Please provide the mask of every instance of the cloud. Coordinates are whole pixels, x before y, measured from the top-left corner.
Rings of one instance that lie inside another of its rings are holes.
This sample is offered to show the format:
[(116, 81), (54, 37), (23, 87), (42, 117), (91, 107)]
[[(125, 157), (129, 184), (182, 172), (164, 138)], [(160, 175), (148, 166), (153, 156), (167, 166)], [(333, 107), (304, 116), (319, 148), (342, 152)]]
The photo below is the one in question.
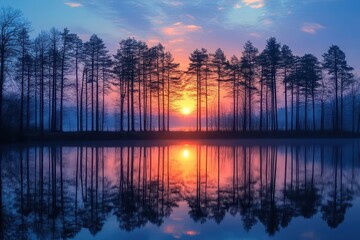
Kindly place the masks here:
[(266, 19), (262, 20), (262, 23), (266, 26), (272, 25), (273, 23), (273, 21), (269, 19)]
[(184, 42), (185, 40), (181, 38), (177, 38), (167, 41), (171, 44), (175, 44)]
[(263, 36), (259, 33), (257, 32), (251, 32), (249, 35), (252, 37), (259, 38)]
[(234, 5), (233, 8), (238, 9), (242, 8), (242, 6), (238, 3)]
[(242, 1), (245, 5), (250, 7), (253, 8), (261, 8), (265, 6), (265, 2), (264, 1), (266, 0), (242, 0)]
[(156, 45), (162, 41), (158, 38), (156, 37), (152, 37), (148, 39), (147, 38), (146, 43), (149, 45)]
[(163, 1), (164, 4), (169, 5), (173, 7), (177, 7), (183, 5), (183, 3), (179, 1)]
[(318, 30), (320, 30), (326, 28), (322, 25), (318, 23), (304, 23), (302, 27), (301, 26), (301, 31), (311, 34), (316, 34)]
[(199, 30), (203, 28), (202, 27), (197, 25), (185, 25), (185, 24), (181, 22), (178, 22), (168, 27), (164, 27), (161, 32), (165, 35), (170, 36), (182, 35), (189, 32), (194, 32)]
[(83, 5), (79, 3), (71, 2), (65, 2), (64, 4), (72, 8), (76, 8), (84, 6)]

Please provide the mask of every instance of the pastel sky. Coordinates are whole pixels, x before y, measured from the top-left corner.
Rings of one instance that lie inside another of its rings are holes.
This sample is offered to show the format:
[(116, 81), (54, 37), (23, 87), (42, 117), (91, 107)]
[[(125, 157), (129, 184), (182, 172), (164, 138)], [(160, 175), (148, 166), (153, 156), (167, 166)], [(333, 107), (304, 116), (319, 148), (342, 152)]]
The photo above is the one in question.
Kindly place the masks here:
[(313, 53), (322, 60), (321, 56), (331, 44), (337, 44), (344, 50), (348, 57), (348, 63), (360, 72), (360, 33), (359, 29), (360, 17), (360, 0), (209, 0), (0, 0), (0, 6), (10, 6), (20, 9), (32, 24), (34, 36), (42, 30), (47, 30), (54, 26), (60, 29), (67, 27), (73, 32), (78, 33), (85, 41), (94, 33), (103, 38), (110, 50), (114, 52), (120, 40), (129, 37), (134, 37), (151, 45), (161, 42), (172, 52), (178, 62), (184, 63), (182, 68), (186, 67), (189, 55), (194, 49), (203, 47), (213, 52), (219, 47), (223, 49), (228, 57), (234, 54), (239, 56), (246, 41), (250, 40), (262, 51), (268, 37), (275, 36), (281, 43), (289, 45), (295, 54)]

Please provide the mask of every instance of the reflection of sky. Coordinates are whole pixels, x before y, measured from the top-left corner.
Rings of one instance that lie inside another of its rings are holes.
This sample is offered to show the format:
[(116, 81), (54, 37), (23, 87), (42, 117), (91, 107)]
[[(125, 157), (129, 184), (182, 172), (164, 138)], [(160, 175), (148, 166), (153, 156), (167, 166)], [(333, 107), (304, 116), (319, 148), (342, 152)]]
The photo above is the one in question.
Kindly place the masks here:
[(223, 48), (229, 57), (233, 54), (239, 54), (246, 40), (252, 40), (257, 47), (262, 49), (267, 38), (271, 36), (276, 36), (280, 42), (289, 45), (296, 54), (313, 53), (320, 57), (331, 44), (338, 44), (348, 55), (350, 64), (356, 68), (360, 69), (360, 63), (356, 57), (360, 55), (360, 49), (357, 45), (360, 40), (360, 32), (356, 30), (360, 19), (359, 11), (360, 7), (360, 1), (354, 0), (304, 0), (300, 1), (286, 0), (220, 0), (216, 1), (202, 0), (123, 0), (119, 1), (109, 0), (56, 0), (52, 1), (44, 0), (1, 0), (0, 5), (9, 5), (22, 10), (27, 18), (32, 22), (35, 35), (41, 30), (47, 30), (54, 26), (60, 29), (66, 27), (86, 39), (94, 32), (104, 39), (110, 48), (114, 50), (119, 40), (131, 36), (146, 41), (151, 45), (160, 41), (173, 53), (178, 61), (186, 62), (188, 56), (195, 48), (204, 47), (212, 51), (219, 47)]
[[(94, 237), (97, 239), (137, 239), (148, 240), (171, 239), (181, 239), (236, 240), (244, 239), (249, 240), (276, 239), (291, 240), (324, 239), (324, 240), (339, 239), (339, 235), (343, 239), (354, 239), (354, 236), (358, 236), (360, 232), (355, 224), (360, 214), (360, 201), (356, 200), (346, 215), (343, 223), (335, 229), (330, 229), (325, 222), (321, 218), (320, 212), (310, 219), (305, 219), (301, 217), (294, 218), (286, 228), (282, 228), (280, 232), (276, 232), (274, 237), (270, 238), (266, 233), (264, 227), (261, 223), (257, 223), (248, 233), (243, 229), (241, 218), (227, 214), (223, 221), (219, 225), (211, 221), (205, 224), (196, 223), (186, 215), (186, 207), (175, 208), (170, 218), (165, 220), (162, 226), (158, 227), (148, 223), (145, 228), (139, 229), (129, 233), (124, 232), (119, 229), (117, 219), (113, 216), (107, 220), (102, 230)], [(93, 239), (88, 230), (83, 229), (74, 239)], [(196, 233), (194, 236), (188, 233)]]
[[(100, 232), (96, 234), (95, 239), (142, 239), (146, 240), (167, 239), (223, 239), (227, 240), (240, 239), (270, 239), (263, 223), (258, 222), (248, 232), (244, 230), (242, 216), (238, 213), (233, 217), (228, 211), (219, 225), (213, 219), (207, 220), (205, 224), (201, 224), (192, 220), (189, 215), (190, 210), (186, 201), (177, 202), (180, 207), (174, 207), (170, 216), (159, 226), (149, 223), (142, 228), (129, 232), (125, 232), (120, 229), (118, 220), (112, 214), (106, 219), (105, 224)], [(360, 215), (360, 201), (356, 196), (350, 208), (346, 210), (345, 220), (335, 229), (331, 229), (323, 218), (319, 207), (317, 213), (309, 219), (302, 217), (294, 217), (286, 228), (280, 227), (275, 233), (274, 239), (339, 239), (339, 235), (344, 239), (348, 239), (360, 233), (354, 222)], [(170, 178), (181, 177), (174, 182), (183, 182), (187, 190), (195, 193), (196, 152), (198, 148), (193, 144), (182, 144), (170, 146)], [(316, 184), (323, 184), (332, 189), (333, 169), (333, 159), (327, 154), (331, 154), (331, 148), (325, 148), (325, 167), (321, 171), (320, 148), (316, 148), (316, 154), (312, 155), (312, 147), (308, 147), (307, 178), (311, 180), (312, 156), (315, 157), (314, 167)], [(232, 183), (226, 179), (232, 179), (233, 167), (232, 150), (231, 147), (220, 147), (221, 181), (221, 189)], [(211, 183), (216, 185), (218, 173), (217, 145), (208, 146), (209, 196), (214, 188), (210, 187)], [(118, 170), (119, 158), (112, 148), (106, 151), (105, 157), (106, 175), (112, 182), (118, 182), (115, 178), (119, 176)], [(285, 148), (278, 148), (277, 161), (276, 191), (280, 192), (283, 186), (285, 159)], [(343, 180), (345, 184), (350, 179), (352, 162), (352, 151), (344, 147)], [(254, 147), (251, 154), (252, 162), (252, 177), (258, 181), (259, 167), (259, 149)], [(304, 148), (299, 148), (299, 158), (300, 178), (304, 178)], [(151, 149), (154, 162), (152, 172), (156, 179), (158, 152), (158, 146)], [(86, 228), (76, 235), (75, 239), (90, 239), (94, 238)], [(205, 144), (201, 149), (201, 172), (205, 172)], [(291, 158), (289, 156), (287, 166), (288, 171), (287, 180), (288, 185), (290, 177)], [(135, 148), (135, 172), (137, 172), (138, 152), (139, 148)], [(241, 159), (242, 150), (239, 155), (240, 180), (243, 166)], [(359, 166), (356, 162), (355, 173), (355, 180), (358, 179)], [(329, 191), (321, 189), (324, 202)], [(282, 202), (280, 196), (276, 205), (281, 208)], [(205, 177), (202, 173), (202, 182)]]
[[(317, 213), (309, 219), (304, 219), (302, 210), (297, 209), (301, 216), (292, 218), (288, 226), (279, 228), (273, 239), (353, 239), (360, 234), (360, 230), (354, 222), (358, 221), (360, 215), (359, 182), (360, 175), (359, 142), (350, 140), (336, 141), (312, 141), (322, 145), (312, 146), (310, 141), (305, 148), (300, 141), (286, 141), (288, 148), (286, 152), (284, 140), (274, 141), (263, 141), (261, 145), (253, 145), (256, 140), (243, 142), (229, 141), (213, 141), (203, 142), (200, 148), (197, 141), (180, 141), (173, 142), (121, 142), (98, 148), (94, 146), (83, 149), (81, 171), (77, 167), (77, 151), (82, 148), (64, 147), (62, 153), (63, 161), (49, 157), (47, 147), (44, 152), (44, 187), (48, 184), (51, 178), (49, 172), (49, 158), (56, 161), (56, 168), (60, 171), (60, 163), (63, 163), (64, 192), (66, 197), (66, 215), (69, 220), (73, 219), (75, 198), (73, 194), (75, 190), (76, 177), (80, 180), (80, 174), (85, 175), (84, 169), (87, 165), (88, 190), (96, 186), (89, 183), (94, 179), (91, 174), (91, 164), (96, 165), (96, 153), (99, 153), (99, 173), (104, 165), (105, 189), (112, 202), (119, 188), (120, 178), (121, 158), (123, 162), (124, 179), (127, 179), (128, 167), (133, 166), (134, 186), (140, 188), (144, 175), (147, 180), (166, 182), (170, 179), (170, 190), (180, 186), (181, 197), (173, 199), (179, 207), (173, 207), (170, 216), (162, 219), (163, 223), (159, 227), (149, 222), (143, 227), (127, 233), (119, 228), (121, 224), (112, 212), (105, 216), (104, 227), (93, 237), (87, 228), (76, 234), (75, 239), (142, 239), (146, 240), (165, 239), (270, 239), (263, 223), (258, 222), (247, 232), (244, 228), (244, 214), (237, 213), (233, 217), (228, 209), (220, 224), (216, 223), (212, 215), (217, 207), (217, 184), (220, 184), (222, 207), (226, 201), (232, 205), (232, 189), (236, 186), (240, 188), (240, 195), (243, 194), (244, 173), (251, 177), (254, 187), (254, 203), (260, 204), (260, 170), (262, 174), (263, 190), (271, 177), (271, 156), (276, 156), (275, 199), (280, 219), (282, 215), (284, 176), (288, 185), (293, 173), (294, 189), (298, 177), (300, 189), (304, 186), (305, 178), (309, 184), (312, 177), (321, 197), (322, 205), (329, 205), (330, 195), (334, 190), (334, 175), (337, 171), (337, 193), (344, 192), (344, 200), (349, 190), (353, 191), (351, 205), (345, 212), (345, 218), (335, 229), (331, 229), (323, 218), (321, 206), (317, 206)], [(3, 169), (3, 192), (7, 194), (3, 201), (9, 204), (17, 214), (19, 194), (20, 182), (11, 178), (19, 173), (20, 157), (16, 149), (12, 154), (3, 153)], [(190, 216), (188, 204), (196, 198), (197, 170), (200, 170), (201, 192), (201, 201), (204, 201), (204, 182), (207, 171), (207, 195), (209, 214), (205, 224), (196, 223)], [(84, 208), (82, 194), (83, 181), (78, 187), (79, 219), (87, 211), (91, 211), (88, 205)], [(30, 153), (29, 169), (41, 166), (33, 161), (40, 163), (39, 154), (35, 156), (32, 147), (29, 151), (23, 151), (23, 157), (27, 160), (26, 153)], [(236, 161), (237, 183), (234, 185), (234, 165)], [(245, 160), (251, 159), (251, 166), (244, 163), (244, 153), (246, 145)], [(100, 173), (99, 178), (99, 192), (102, 191), (102, 178)], [(33, 211), (24, 219), (36, 219)], [(32, 170), (29, 175), (30, 179), (37, 179)], [(241, 212), (244, 208), (244, 202), (237, 206)], [(144, 153), (145, 149), (138, 146), (147, 146), (146, 159)], [(138, 171), (146, 165), (146, 172)], [(35, 182), (31, 182), (30, 189), (34, 189)], [(335, 160), (336, 154), (343, 157)], [(263, 151), (260, 159), (260, 146)], [(121, 148), (122, 144), (130, 147)], [(263, 162), (261, 171), (259, 164)], [(45, 193), (51, 189), (46, 187)], [(260, 209), (258, 204), (255, 209)], [(119, 156), (122, 151), (123, 157)]]

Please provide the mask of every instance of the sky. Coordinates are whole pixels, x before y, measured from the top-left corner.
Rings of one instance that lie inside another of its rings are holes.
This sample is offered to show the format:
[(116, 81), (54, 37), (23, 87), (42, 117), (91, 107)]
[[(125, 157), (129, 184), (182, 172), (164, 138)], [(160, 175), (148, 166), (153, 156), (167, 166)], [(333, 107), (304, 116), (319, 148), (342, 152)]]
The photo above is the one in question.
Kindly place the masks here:
[(147, 42), (151, 46), (161, 42), (174, 56), (176, 61), (181, 63), (183, 69), (187, 67), (188, 57), (192, 51), (198, 48), (205, 48), (212, 53), (218, 48), (222, 48), (229, 59), (233, 54), (240, 56), (245, 42), (249, 40), (261, 51), (266, 43), (266, 39), (273, 36), (277, 38), (279, 42), (290, 46), (294, 54), (301, 55), (308, 53), (313, 53), (321, 60), (324, 52), (333, 44), (338, 45), (346, 53), (349, 65), (353, 66), (360, 74), (360, 33), (359, 29), (360, 17), (360, 0), (209, 0), (62, 0), (0, 0), (0, 6), (10, 6), (21, 10), (26, 18), (32, 23), (32, 35), (36, 36), (42, 30), (49, 30), (52, 26), (61, 29), (66, 27), (86, 41), (92, 34), (96, 34), (104, 40), (111, 52), (115, 53), (117, 47), (120, 40), (131, 37)]

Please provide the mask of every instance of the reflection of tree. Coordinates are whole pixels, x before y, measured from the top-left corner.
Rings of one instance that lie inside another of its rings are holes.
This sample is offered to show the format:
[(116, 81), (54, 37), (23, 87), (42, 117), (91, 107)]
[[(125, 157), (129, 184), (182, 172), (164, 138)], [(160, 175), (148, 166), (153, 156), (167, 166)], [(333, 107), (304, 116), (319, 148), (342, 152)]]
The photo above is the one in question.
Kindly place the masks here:
[[(343, 170), (342, 151), (336, 146), (333, 152), (334, 164), (334, 174), (332, 184), (332, 189), (329, 194), (329, 199), (325, 202), (327, 203), (320, 208), (323, 214), (322, 217), (327, 223), (331, 228), (336, 228), (339, 224), (343, 222), (347, 208), (351, 207), (352, 196), (352, 192), (343, 182)], [(338, 176), (339, 172), (340, 170), (340, 176)], [(338, 165), (340, 161), (340, 167)], [(340, 150), (340, 155), (338, 154)]]
[[(296, 162), (295, 167), (296, 179), (296, 183), (291, 182), (288, 187), (289, 190), (284, 190), (284, 195), (290, 202), (293, 207), (294, 215), (300, 215), (306, 218), (310, 218), (316, 214), (321, 201), (320, 197), (318, 190), (314, 184), (314, 167), (315, 151), (312, 147), (312, 155), (313, 159), (311, 167), (311, 174), (310, 178), (307, 174), (308, 170), (307, 162), (308, 156), (307, 152), (307, 148), (305, 146), (304, 153), (304, 176), (302, 180), (300, 178), (300, 169), (298, 149), (296, 151)], [(297, 187), (293, 188), (294, 184)]]
[[(82, 217), (82, 222), (84, 227), (88, 228), (91, 234), (95, 235), (100, 232), (105, 222), (106, 216), (111, 210), (109, 205), (110, 203), (110, 197), (109, 195), (110, 187), (105, 178), (104, 171), (104, 153), (100, 154), (98, 146), (95, 149), (91, 147), (90, 156), (90, 160), (89, 162), (86, 155), (85, 163), (90, 163), (90, 175), (88, 179), (91, 183), (85, 184), (89, 187), (85, 191), (87, 195), (83, 199), (84, 203), (84, 207)], [(87, 175), (88, 168), (85, 169)]]
[[(162, 224), (165, 217), (169, 217), (173, 207), (177, 207), (178, 195), (179, 191), (177, 186), (173, 186), (168, 176), (165, 182), (165, 169), (169, 170), (169, 158), (165, 159), (165, 147), (159, 147), (156, 152), (158, 157), (154, 162), (152, 149), (142, 148), (136, 160), (133, 147), (126, 155), (121, 147), (120, 153), (120, 160), (119, 183), (117, 190), (113, 199), (114, 205), (114, 213), (117, 217), (121, 229), (129, 231), (142, 227), (148, 222), (152, 223), (158, 226)], [(156, 163), (156, 172), (151, 171)]]
[[(188, 182), (180, 180), (181, 172), (177, 170), (176, 161), (170, 161), (169, 146), (147, 147), (121, 147), (115, 149), (115, 167), (116, 177), (107, 177), (105, 162), (108, 157), (106, 148), (92, 147), (65, 148), (56, 146), (21, 148), (0, 153), (0, 239), (23, 239), (30, 238), (31, 234), (40, 239), (73, 238), (82, 228), (86, 228), (94, 235), (101, 231), (110, 213), (115, 215), (122, 230), (129, 231), (143, 227), (148, 223), (159, 226), (169, 217), (180, 201), (187, 201), (189, 217), (199, 223), (213, 221), (220, 224), (227, 213), (240, 218), (244, 228), (247, 232), (258, 222), (264, 225), (268, 234), (272, 235), (289, 224), (294, 217), (312, 218), (319, 210), (330, 227), (334, 228), (344, 221), (346, 211), (351, 205), (354, 194), (359, 194), (358, 179), (358, 166), (355, 160), (357, 155), (354, 151), (349, 154), (346, 147), (290, 147), (291, 152), (285, 146), (285, 153), (276, 146), (234, 146), (230, 147), (197, 145), (196, 167)], [(348, 155), (352, 158), (347, 163)], [(346, 168), (347, 164), (352, 168)]]
[(277, 163), (277, 147), (265, 147), (265, 159), (260, 159), (260, 162), (265, 161), (265, 165), (263, 171), (260, 172), (261, 183), (260, 190), (260, 204), (257, 214), (259, 221), (265, 225), (267, 233), (271, 236), (275, 234), (275, 232), (279, 230), (280, 218), (280, 210), (276, 204), (275, 195), (276, 191), (275, 187)]

